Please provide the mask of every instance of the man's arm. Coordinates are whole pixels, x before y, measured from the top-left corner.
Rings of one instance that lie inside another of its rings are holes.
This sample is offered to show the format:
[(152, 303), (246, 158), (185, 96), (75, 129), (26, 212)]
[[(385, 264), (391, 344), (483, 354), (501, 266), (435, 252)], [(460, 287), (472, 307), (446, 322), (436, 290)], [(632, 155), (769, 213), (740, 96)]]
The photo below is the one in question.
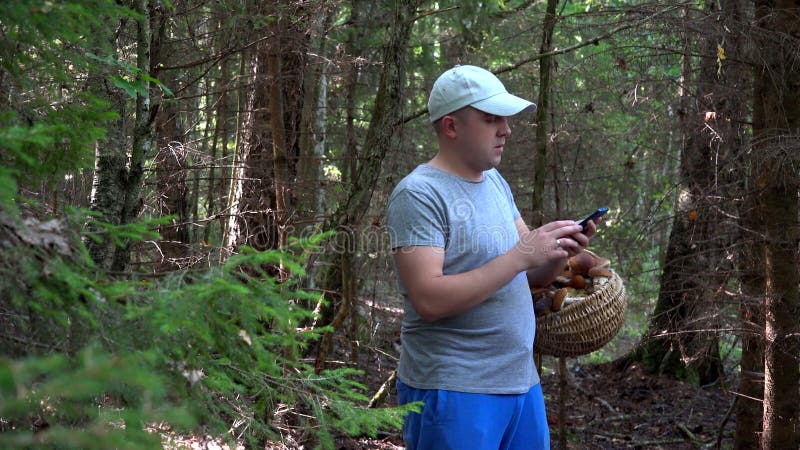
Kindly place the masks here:
[(548, 224), (533, 232), (521, 236), (520, 241), (507, 252), (497, 257), (480, 267), (464, 273), (447, 275), (443, 275), (444, 250), (438, 247), (416, 246), (402, 247), (395, 250), (395, 257), (398, 273), (413, 306), (423, 320), (432, 321), (458, 314), (473, 308), (487, 299), (496, 291), (512, 280), (517, 274), (528, 269), (549, 264), (551, 260), (562, 260), (567, 257), (567, 251), (557, 246), (555, 241), (579, 232), (581, 228), (572, 221), (561, 221)]

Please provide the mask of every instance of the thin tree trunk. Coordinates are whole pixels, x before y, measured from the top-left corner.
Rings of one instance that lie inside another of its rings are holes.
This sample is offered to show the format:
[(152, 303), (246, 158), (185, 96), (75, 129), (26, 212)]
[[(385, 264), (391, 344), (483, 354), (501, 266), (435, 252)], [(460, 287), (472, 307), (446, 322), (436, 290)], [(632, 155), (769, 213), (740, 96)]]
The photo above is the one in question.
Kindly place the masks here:
[(269, 91), (268, 62), (271, 44), (266, 40), (257, 46), (253, 58), (249, 93), (236, 151), (228, 207), (229, 215), (224, 244), (226, 256), (234, 252), (239, 245), (246, 244), (258, 249), (277, 248), (277, 241), (275, 214), (275, 199), (274, 184), (270, 182), (273, 177), (273, 155), (269, 130)]
[[(150, 82), (141, 80), (147, 87), (142, 93), (138, 93), (136, 98), (135, 121), (129, 171), (125, 186), (120, 223), (125, 224), (133, 222), (141, 210), (143, 203), (141, 194), (144, 175), (144, 167), (146, 159), (151, 152), (153, 132), (153, 120), (151, 116)], [(150, 69), (150, 44), (151, 40), (150, 23), (150, 13), (147, 0), (136, 0), (134, 9), (140, 16), (136, 19), (137, 31), (137, 68), (143, 73), (148, 74)], [(130, 241), (115, 249), (112, 271), (124, 271), (130, 261)]]
[[(536, 119), (537, 123), (536, 134), (536, 147), (533, 182), (532, 207), (532, 216), (530, 226), (537, 228), (544, 224), (544, 196), (548, 157), (548, 134), (549, 124), (551, 79), (553, 68), (552, 56), (543, 56), (540, 60), (540, 89), (537, 107)], [(552, 39), (555, 26), (557, 20), (556, 11), (558, 0), (548, 0), (543, 25), (543, 33), (539, 52), (543, 55), (549, 54), (552, 50)]]
[[(282, 47), (280, 38), (276, 37), (272, 43), (270, 52), (267, 60), (270, 82), (269, 92), (270, 122), (272, 136), (273, 162), (273, 178), (275, 197), (275, 209), (274, 213), (277, 231), (277, 247), (284, 247), (288, 242), (286, 230), (288, 217), (288, 210), (290, 206), (289, 189), (289, 174), (287, 140), (284, 119), (284, 104), (281, 56)], [(280, 19), (277, 26), (280, 27)], [(279, 29), (277, 34), (282, 31)]]
[[(124, 197), (124, 181), (127, 177), (127, 163), (128, 165), (126, 130), (125, 126), (126, 102), (123, 92), (105, 81), (110, 74), (105, 70), (97, 74), (92, 86), (100, 86), (95, 95), (108, 101), (110, 105), (109, 109), (117, 114), (117, 119), (109, 123), (106, 138), (97, 142), (95, 146), (95, 161), (90, 198), (90, 209), (98, 215), (98, 220), (117, 226), (120, 222), (122, 206), (119, 200)], [(106, 270), (110, 269), (114, 251), (114, 244), (108, 239), (87, 239), (86, 244), (89, 255), (98, 267)], [(116, 40), (109, 37), (109, 47), (116, 52), (118, 47)], [(89, 231), (102, 233), (101, 229), (90, 224)], [(107, 30), (96, 30), (98, 34)], [(103, 53), (98, 49), (97, 54)], [(110, 56), (117, 57), (115, 53)]]
[[(214, 131), (212, 139), (210, 155), (209, 177), (206, 201), (206, 210), (208, 215), (215, 215), (219, 213), (216, 209), (218, 198), (224, 206), (226, 180), (227, 151), (230, 117), (229, 97), (230, 85), (230, 64), (231, 58), (225, 58), (221, 63), (219, 83), (215, 85), (220, 89), (220, 95), (217, 101), (214, 122)], [(209, 244), (212, 228), (217, 222), (206, 225), (203, 235), (203, 241)], [(224, 219), (219, 221), (219, 230), (225, 231)], [(217, 165), (221, 166), (217, 172)]]
[[(304, 79), (304, 90), (305, 98), (300, 128), (300, 158), (298, 162), (298, 184), (302, 192), (299, 191), (297, 208), (301, 216), (315, 232), (319, 231), (320, 219), (326, 215), (325, 198), (325, 185), (322, 162), (326, 150), (328, 91), (327, 32), (331, 25), (333, 15), (330, 11), (324, 10), (318, 28), (319, 37), (310, 44), (311, 49), (316, 48), (319, 57), (315, 63), (311, 63), (314, 70), (307, 70)], [(316, 257), (312, 256), (306, 264), (306, 287), (312, 290), (316, 289), (316, 279), (318, 272)], [(305, 229), (299, 231), (305, 235)]]
[[(155, 166), (157, 191), (156, 210), (159, 216), (175, 216), (171, 223), (158, 227), (161, 238), (159, 245), (162, 258), (158, 268), (161, 272), (179, 267), (175, 263), (187, 255), (189, 206), (187, 197), (186, 172), (186, 154), (184, 146), (184, 129), (178, 109), (178, 103), (173, 99), (161, 100), (155, 120), (156, 150)], [(168, 63), (167, 58), (174, 53), (165, 47), (170, 16), (166, 8), (159, 8), (153, 15), (151, 24), (153, 25), (152, 55), (150, 67), (151, 73), (169, 88), (176, 91), (177, 85), (174, 71), (163, 72), (158, 69)]]
[[(413, 22), (420, 0), (402, 0), (397, 3), (389, 41), (384, 50), (382, 70), (371, 121), (363, 145), (365, 153), (352, 181), (349, 195), (326, 223), (325, 230), (337, 230), (334, 249), (342, 254), (333, 256), (333, 262), (326, 273), (322, 289), (326, 292), (342, 293), (342, 264), (351, 264), (356, 244), (356, 228), (360, 225), (372, 197), (373, 189), (380, 173), (383, 160), (386, 154), (395, 148), (399, 125), (402, 118), (406, 53)], [(324, 367), (327, 356), (331, 349), (331, 333), (326, 333), (321, 340), (315, 364), (316, 370), (321, 371)], [(354, 306), (348, 304), (341, 306), (338, 314), (347, 315), (348, 309)], [(348, 272), (353, 274), (352, 267)]]
[[(310, 47), (316, 49), (318, 56), (314, 61), (309, 63), (310, 68), (305, 71), (304, 84), (304, 98), (300, 129), (300, 157), (298, 163), (298, 185), (301, 190), (298, 194), (298, 209), (301, 215), (309, 218), (314, 222), (314, 216), (318, 217), (324, 214), (324, 196), (321, 161), (325, 151), (327, 108), (327, 30), (330, 26), (332, 19), (332, 14), (327, 10), (322, 12), (323, 16), (318, 20), (321, 24), (314, 26), (319, 36), (312, 40)], [(309, 275), (309, 280), (313, 280), (313, 275)]]
[(313, 162), (308, 172), (317, 175), (313, 178), (316, 182), (313, 187), (314, 195), (313, 206), (318, 215), (323, 216), (326, 212), (326, 198), (325, 181), (322, 164), (322, 159), (326, 153), (327, 119), (327, 111), (328, 107), (327, 96), (327, 88), (328, 84), (327, 73), (327, 65), (323, 65), (319, 80), (314, 130), (314, 139)]
[[(126, 144), (124, 122), (110, 131), (112, 137), (107, 141), (109, 145), (99, 144), (96, 153), (97, 159), (92, 198), (92, 209), (100, 213), (100, 219), (115, 225), (127, 224), (135, 220), (142, 206), (141, 192), (144, 173), (144, 162), (152, 146), (152, 123), (150, 103), (149, 82), (140, 78), (138, 81), (149, 87), (136, 94), (133, 139), (130, 158), (126, 156)], [(109, 239), (102, 242), (89, 242), (89, 252), (99, 267), (116, 271), (123, 271), (130, 262), (130, 242), (126, 240), (119, 246), (115, 246)], [(145, 74), (149, 74), (150, 64), (150, 13), (147, 0), (137, 0), (134, 4), (134, 9), (139, 15), (136, 20), (137, 36), (137, 69)], [(124, 101), (115, 94), (111, 94), (114, 109), (124, 113)]]
[[(348, 65), (345, 88), (345, 103), (346, 117), (345, 121), (346, 145), (344, 168), (341, 179), (346, 183), (351, 181), (355, 176), (358, 164), (358, 146), (355, 123), (356, 117), (356, 93), (358, 85), (360, 70), (358, 58), (353, 58)], [(364, 28), (361, 22), (361, 13), (364, 8), (361, 0), (352, 0), (349, 21), (351, 25), (349, 32), (347, 46), (349, 52), (354, 55), (361, 54), (360, 43), (364, 34)]]
[(736, 406), (736, 427), (734, 445), (735, 450), (750, 450), (758, 448), (762, 428), (764, 380), (764, 335), (765, 329), (764, 306), (764, 294), (766, 290), (765, 275), (765, 249), (763, 240), (758, 236), (764, 227), (759, 223), (762, 215), (754, 192), (748, 195), (745, 188), (746, 198), (751, 199), (741, 214), (743, 228), (750, 232), (742, 236), (742, 249), (740, 258), (742, 291), (743, 297), (740, 301), (741, 344), (742, 350), (738, 391), (739, 396)]
[[(113, 225), (119, 225), (121, 216), (122, 205), (119, 199), (124, 197), (124, 185), (121, 181), (127, 179), (127, 168), (128, 158), (126, 153), (127, 143), (125, 132), (125, 106), (126, 102), (119, 92), (106, 88), (103, 96), (112, 103), (110, 109), (117, 113), (119, 118), (110, 124), (106, 137), (103, 141), (98, 141), (95, 147), (95, 164), (90, 201), (90, 207), (93, 212), (97, 213), (100, 220)], [(90, 256), (97, 266), (102, 269), (110, 270), (114, 251), (113, 242), (107, 239), (100, 240), (87, 240), (86, 244)], [(101, 232), (100, 228), (93, 227), (89, 229), (94, 232)]]

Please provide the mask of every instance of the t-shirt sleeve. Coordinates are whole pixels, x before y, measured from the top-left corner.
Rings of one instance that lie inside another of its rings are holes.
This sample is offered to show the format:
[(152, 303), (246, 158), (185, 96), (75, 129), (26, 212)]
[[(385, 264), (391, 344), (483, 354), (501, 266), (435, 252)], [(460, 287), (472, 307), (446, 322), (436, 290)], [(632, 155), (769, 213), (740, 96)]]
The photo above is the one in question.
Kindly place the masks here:
[(445, 218), (441, 209), (437, 208), (435, 200), (429, 196), (422, 193), (405, 189), (398, 192), (391, 197), (387, 209), (387, 226), (392, 249), (408, 246), (430, 246), (444, 248), (446, 243)]

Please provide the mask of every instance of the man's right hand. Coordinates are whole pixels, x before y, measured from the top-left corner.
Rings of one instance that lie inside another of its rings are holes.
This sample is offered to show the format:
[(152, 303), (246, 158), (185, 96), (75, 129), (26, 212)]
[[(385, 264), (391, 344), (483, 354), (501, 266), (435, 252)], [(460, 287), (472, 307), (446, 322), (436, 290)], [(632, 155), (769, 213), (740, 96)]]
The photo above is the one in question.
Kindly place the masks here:
[(526, 271), (550, 264), (558, 260), (565, 259), (581, 250), (588, 243), (588, 239), (581, 232), (581, 226), (571, 220), (549, 222), (538, 228), (521, 233), (519, 242), (514, 246), (513, 251), (522, 271)]

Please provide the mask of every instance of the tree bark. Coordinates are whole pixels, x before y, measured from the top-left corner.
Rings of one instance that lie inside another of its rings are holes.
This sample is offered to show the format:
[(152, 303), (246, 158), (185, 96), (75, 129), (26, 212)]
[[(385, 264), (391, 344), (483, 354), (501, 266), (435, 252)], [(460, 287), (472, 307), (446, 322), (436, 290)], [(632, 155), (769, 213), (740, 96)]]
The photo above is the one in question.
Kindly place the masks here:
[[(124, 121), (120, 120), (119, 127), (112, 127), (111, 137), (106, 144), (98, 144), (96, 155), (97, 159), (93, 185), (91, 208), (100, 214), (99, 219), (114, 225), (130, 224), (135, 219), (142, 207), (141, 189), (144, 173), (144, 162), (152, 146), (152, 122), (150, 105), (149, 82), (140, 77), (137, 81), (148, 87), (136, 94), (133, 138), (130, 157), (126, 154), (126, 145)], [(89, 253), (100, 268), (121, 271), (126, 268), (130, 260), (130, 241), (126, 240), (117, 247), (110, 239), (99, 242), (89, 242)], [(149, 74), (150, 64), (150, 11), (147, 0), (137, 0), (134, 4), (134, 9), (139, 15), (136, 20), (137, 69), (144, 74)], [(124, 113), (124, 100), (113, 92), (110, 96), (115, 109)]]
[[(157, 192), (155, 209), (159, 216), (175, 216), (170, 224), (159, 226), (161, 259), (158, 270), (165, 271), (180, 267), (179, 263), (182, 258), (188, 255), (189, 234), (188, 230), (189, 210), (186, 179), (187, 175), (186, 165), (187, 161), (184, 143), (184, 128), (180, 115), (177, 101), (173, 99), (161, 99), (155, 119), (156, 153), (155, 163)], [(163, 6), (154, 11), (151, 22), (153, 33), (150, 73), (170, 89), (177, 90), (176, 71), (161, 71), (160, 67), (170, 64), (168, 58), (175, 53), (167, 47), (168, 25), (171, 14)]]
[(544, 196), (548, 157), (549, 125), (551, 78), (553, 70), (553, 56), (548, 56), (552, 49), (552, 39), (555, 26), (557, 20), (556, 11), (558, 0), (548, 0), (543, 25), (543, 31), (539, 54), (543, 55), (539, 65), (540, 78), (540, 87), (536, 117), (537, 126), (536, 131), (536, 147), (533, 183), (531, 227), (537, 228), (544, 224)]
[[(765, 256), (766, 252), (763, 239), (759, 236), (764, 227), (761, 222), (762, 214), (755, 192), (748, 193), (746, 189), (744, 198), (748, 200), (741, 214), (743, 228), (748, 231), (742, 235), (742, 249), (740, 258), (742, 293), (743, 297), (740, 301), (741, 346), (740, 377), (736, 407), (736, 428), (734, 442), (734, 450), (751, 450), (759, 447), (763, 416), (765, 319), (764, 314), (766, 284), (765, 279)], [(747, 156), (743, 154), (742, 164)]]
[(276, 248), (278, 243), (275, 216), (275, 198), (274, 185), (270, 182), (273, 178), (273, 161), (270, 135), (268, 125), (269, 93), (268, 60), (271, 49), (269, 41), (263, 41), (257, 46), (252, 58), (250, 82), (250, 91), (248, 95), (238, 140), (234, 162), (228, 204), (229, 215), (224, 238), (225, 257), (235, 252), (239, 245), (246, 244), (258, 249)]
[[(358, 164), (358, 141), (356, 137), (356, 96), (360, 75), (360, 61), (356, 58), (352, 58), (347, 67), (345, 86), (345, 104), (346, 150), (342, 173), (342, 181), (347, 182), (351, 181), (355, 176)], [(361, 54), (361, 41), (364, 35), (365, 28), (362, 23), (362, 11), (366, 8), (362, 0), (352, 0), (349, 22), (351, 26), (349, 32), (347, 44), (348, 51), (353, 55)]]
[(800, 277), (797, 252), (800, 241), (799, 205), (800, 177), (798, 170), (800, 163), (800, 73), (797, 69), (800, 59), (797, 43), (800, 38), (800, 1), (778, 1), (756, 0), (756, 35), (762, 66), (756, 67), (755, 76), (753, 126), (753, 142), (755, 162), (756, 187), (761, 190), (760, 200), (764, 226), (766, 271), (764, 412), (761, 445), (764, 449), (800, 448), (800, 365), (797, 360), (800, 353)]
[(648, 370), (707, 384), (717, 380), (722, 374), (717, 331), (722, 327), (724, 302), (717, 295), (733, 275), (731, 244), (736, 229), (726, 217), (735, 216), (734, 191), (738, 182), (746, 177), (744, 167), (734, 164), (738, 156), (744, 152), (746, 132), (743, 125), (747, 116), (743, 94), (747, 90), (749, 75), (742, 64), (725, 62), (743, 58), (743, 38), (740, 32), (746, 24), (743, 2), (736, 0), (730, 0), (718, 3), (709, 2), (702, 18), (704, 32), (696, 43), (691, 43), (689, 35), (685, 37), (686, 50), (697, 47), (697, 52), (704, 56), (700, 63), (698, 78), (692, 81), (688, 56), (684, 57), (684, 84), (680, 114), (684, 138), (679, 169), (680, 191), (666, 256), (657, 304), (648, 332), (633, 358), (643, 360)]
[(303, 98), (303, 77), (307, 40), (304, 33), (304, 11), (287, 9), (275, 3), (265, 7), (276, 20), (268, 29), (269, 34), (256, 46), (248, 107), (240, 139), (243, 146), (237, 150), (234, 178), (229, 203), (230, 216), (226, 230), (225, 247), (227, 252), (234, 252), (238, 245), (246, 244), (260, 250), (277, 248), (287, 244), (290, 226), (289, 218), (293, 216), (294, 200), (291, 181), (295, 178), (299, 145), (299, 128)]
[[(230, 106), (231, 76), (231, 57), (225, 57), (220, 65), (220, 75), (218, 83), (214, 83), (220, 91), (216, 104), (216, 110), (214, 116), (214, 130), (211, 144), (210, 159), (211, 163), (209, 167), (208, 176), (209, 180), (206, 196), (206, 213), (213, 216), (223, 216), (217, 209), (219, 205), (225, 206), (226, 192), (225, 188), (230, 182), (227, 172), (228, 140), (230, 134), (231, 110)], [(203, 241), (208, 244), (212, 234), (212, 227), (217, 226), (224, 233), (226, 221), (222, 218), (212, 223), (207, 224), (203, 233)], [(225, 45), (226, 39), (220, 38), (216, 42), (216, 51), (221, 53)], [(222, 28), (224, 22), (221, 18), (217, 28)], [(217, 170), (217, 164), (220, 164), (219, 170)]]
[(297, 196), (297, 207), (301, 216), (314, 223), (318, 217), (324, 214), (324, 188), (322, 166), (322, 159), (325, 153), (327, 125), (327, 75), (328, 71), (327, 52), (327, 31), (332, 21), (332, 12), (324, 10), (313, 29), (317, 35), (309, 45), (319, 56), (313, 61), (309, 61), (304, 78), (304, 97), (299, 139), (300, 155), (297, 172), (298, 176), (297, 184), (301, 190)]
[[(405, 84), (405, 63), (408, 43), (416, 12), (421, 0), (402, 0), (397, 3), (388, 43), (384, 46), (383, 62), (379, 86), (373, 109), (372, 118), (363, 145), (365, 152), (355, 173), (348, 196), (327, 221), (323, 229), (337, 231), (334, 248), (331, 257), (332, 261), (325, 275), (322, 288), (324, 292), (342, 293), (342, 264), (351, 264), (353, 254), (357, 245), (356, 229), (360, 224), (369, 205), (375, 184), (379, 176), (384, 157), (395, 148), (398, 129), (402, 121), (403, 101), (403, 88)], [(322, 370), (331, 347), (331, 333), (326, 333), (320, 343), (315, 364), (317, 371)], [(327, 307), (322, 308), (322, 317), (331, 317), (336, 302), (330, 301)], [(353, 305), (341, 305), (338, 313), (346, 316)], [(330, 324), (333, 320), (328, 319), (324, 324)], [(353, 274), (351, 268), (348, 273)]]
[(277, 235), (276, 247), (283, 247), (288, 243), (286, 231), (288, 212), (291, 202), (289, 194), (289, 168), (286, 130), (284, 122), (284, 105), (281, 54), (282, 48), (280, 34), (281, 21), (279, 18), (277, 35), (273, 40), (267, 62), (270, 79), (269, 95), (270, 117), (270, 123), (272, 139), (273, 159), (273, 178), (275, 197), (275, 209), (274, 213)]
[[(126, 100), (121, 94), (106, 86), (101, 94), (106, 99), (110, 101), (111, 109), (117, 113), (119, 118), (110, 123), (106, 139), (97, 142), (95, 149), (95, 164), (90, 201), (90, 209), (97, 214), (99, 219), (112, 225), (120, 225), (122, 206), (119, 199), (124, 197), (124, 181), (127, 177), (127, 168), (128, 158), (126, 153), (127, 143), (124, 120)], [(100, 240), (87, 240), (86, 244), (90, 256), (98, 267), (106, 270), (110, 269), (114, 252), (114, 244), (107, 239)], [(90, 226), (90, 232), (103, 232), (99, 227)]]

